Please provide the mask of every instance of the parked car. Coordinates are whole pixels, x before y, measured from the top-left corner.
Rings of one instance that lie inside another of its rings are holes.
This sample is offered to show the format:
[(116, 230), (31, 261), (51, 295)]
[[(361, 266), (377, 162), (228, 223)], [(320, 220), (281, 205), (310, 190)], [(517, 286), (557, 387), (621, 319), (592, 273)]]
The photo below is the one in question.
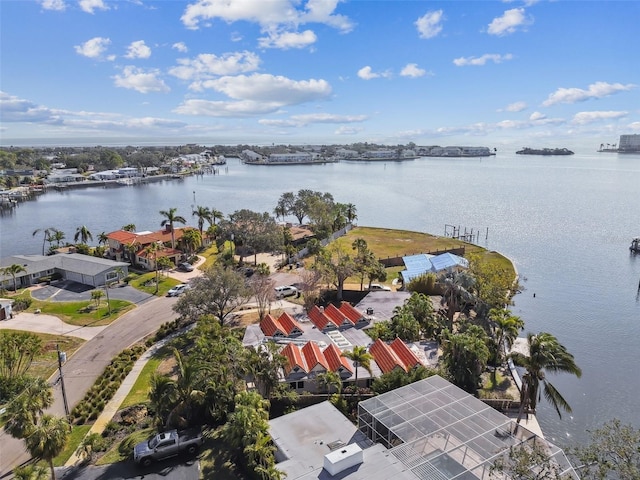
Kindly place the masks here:
[(138, 464), (146, 467), (157, 461), (174, 456), (184, 452), (191, 454), (195, 454), (200, 446), (203, 442), (203, 438), (199, 428), (180, 432), (173, 430), (157, 434), (147, 441), (136, 444), (133, 451), (134, 461)]
[(298, 294), (298, 289), (294, 286), (289, 285), (287, 286), (283, 286), (275, 287), (276, 297), (278, 299), (296, 295)]
[(368, 289), (370, 291), (391, 291), (391, 288), (387, 286), (375, 283), (372, 283)]
[(178, 265), (178, 270), (188, 272), (190, 272), (194, 270), (194, 266), (187, 262), (183, 262)]
[(167, 292), (167, 296), (171, 297), (174, 296), (179, 296), (191, 287), (187, 284), (179, 284), (172, 288)]

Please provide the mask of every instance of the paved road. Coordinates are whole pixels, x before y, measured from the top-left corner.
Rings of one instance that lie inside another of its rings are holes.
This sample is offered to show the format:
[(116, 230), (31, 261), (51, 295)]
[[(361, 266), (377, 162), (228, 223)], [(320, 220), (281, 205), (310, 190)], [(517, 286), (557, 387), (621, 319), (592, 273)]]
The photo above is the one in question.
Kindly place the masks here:
[(67, 469), (64, 473), (60, 474), (60, 469), (57, 469), (57, 478), (61, 480), (122, 480), (126, 479), (143, 478), (146, 480), (165, 480), (169, 478), (173, 480), (199, 480), (199, 462), (193, 459), (187, 460), (180, 458), (171, 458), (145, 469), (136, 466), (132, 461), (120, 462), (102, 467), (89, 466), (81, 468), (75, 468)]
[[(121, 317), (84, 345), (69, 359), (63, 368), (68, 403), (70, 408), (79, 402), (114, 356), (124, 349), (158, 329), (160, 325), (178, 317), (171, 309), (177, 298), (161, 297), (144, 303)], [(0, 478), (6, 477), (14, 467), (29, 459), (22, 442), (11, 437), (2, 430), (0, 434)], [(54, 386), (54, 403), (49, 412), (58, 415), (64, 415), (64, 404), (61, 392), (61, 385)]]

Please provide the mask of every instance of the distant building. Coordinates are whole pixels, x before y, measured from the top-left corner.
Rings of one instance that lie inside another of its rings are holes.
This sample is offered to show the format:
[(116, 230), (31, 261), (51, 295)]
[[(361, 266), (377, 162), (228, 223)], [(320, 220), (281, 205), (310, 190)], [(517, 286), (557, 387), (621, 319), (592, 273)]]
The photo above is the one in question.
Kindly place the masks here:
[(619, 142), (618, 152), (623, 153), (640, 153), (640, 134), (632, 134), (630, 135), (621, 135)]

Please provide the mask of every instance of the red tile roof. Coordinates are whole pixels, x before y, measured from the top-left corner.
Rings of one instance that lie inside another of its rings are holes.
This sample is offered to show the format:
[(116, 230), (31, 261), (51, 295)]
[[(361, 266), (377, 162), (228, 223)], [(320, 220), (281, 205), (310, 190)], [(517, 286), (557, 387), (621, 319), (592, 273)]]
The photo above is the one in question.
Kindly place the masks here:
[(123, 230), (118, 230), (107, 234), (107, 238), (117, 241), (122, 244), (130, 243), (135, 240), (137, 236), (135, 233)]
[(407, 370), (412, 368), (421, 363), (417, 356), (410, 349), (400, 338), (396, 338), (390, 345), (391, 348), (397, 356), (402, 362), (405, 366)]
[(353, 373), (353, 367), (345, 357), (342, 357), (341, 352), (335, 344), (331, 343), (323, 352), (324, 356), (331, 371), (336, 372), (342, 367), (348, 371), (348, 372)]
[(317, 343), (309, 341), (302, 347), (302, 353), (307, 366), (309, 371), (313, 370), (319, 363), (325, 370), (329, 370), (329, 366), (324, 356)]
[(271, 337), (275, 336), (279, 332), (281, 336), (285, 336), (288, 334), (282, 330), (282, 327), (278, 321), (273, 318), (270, 314), (267, 314), (260, 323), (260, 327), (264, 334)]
[(284, 368), (285, 372), (287, 376), (292, 372), (295, 367), (298, 367), (306, 373), (308, 373), (308, 368), (301, 353), (300, 348), (296, 345), (292, 343), (288, 343), (282, 350), (280, 354), (286, 357), (287, 363)]
[(286, 335), (290, 335), (297, 329), (301, 334), (302, 328), (298, 322), (289, 314), (287, 312), (283, 312), (278, 319), (278, 321)]
[(396, 368), (399, 367), (406, 371), (408, 370), (404, 364), (391, 348), (390, 346), (380, 339), (377, 339), (370, 348), (370, 352), (373, 356), (375, 361), (383, 373), (387, 373), (392, 371)]
[(308, 314), (311, 322), (315, 325), (317, 329), (322, 330), (330, 326), (338, 327), (340, 325), (334, 323), (332, 319), (325, 314), (318, 306), (314, 306)]
[(354, 323), (342, 312), (333, 304), (329, 304), (325, 309), (324, 312), (337, 326), (348, 325), (353, 325)]
[(339, 308), (340, 312), (351, 321), (355, 324), (361, 319), (365, 316), (361, 313), (348, 302), (342, 302)]
[(146, 246), (142, 246), (144, 247), (136, 252), (136, 256), (143, 258), (150, 258), (152, 259), (157, 256), (157, 258), (166, 257), (170, 257), (183, 254), (180, 250), (174, 249), (168, 247), (164, 247), (156, 252), (151, 253), (146, 250)]

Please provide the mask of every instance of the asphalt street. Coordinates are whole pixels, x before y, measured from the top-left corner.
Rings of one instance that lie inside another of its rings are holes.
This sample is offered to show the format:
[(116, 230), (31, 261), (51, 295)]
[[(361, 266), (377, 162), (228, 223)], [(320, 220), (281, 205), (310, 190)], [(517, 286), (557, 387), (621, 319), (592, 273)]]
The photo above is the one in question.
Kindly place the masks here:
[[(144, 302), (115, 321), (94, 338), (88, 341), (68, 359), (63, 368), (64, 381), (68, 402), (70, 409), (79, 402), (108, 364), (118, 353), (157, 330), (163, 324), (178, 317), (171, 308), (178, 298), (162, 297)], [(8, 477), (12, 469), (28, 460), (29, 456), (25, 449), (22, 441), (10, 437), (3, 429), (0, 433), (0, 478)], [(60, 382), (53, 388), (54, 403), (48, 412), (58, 415), (65, 414)]]

